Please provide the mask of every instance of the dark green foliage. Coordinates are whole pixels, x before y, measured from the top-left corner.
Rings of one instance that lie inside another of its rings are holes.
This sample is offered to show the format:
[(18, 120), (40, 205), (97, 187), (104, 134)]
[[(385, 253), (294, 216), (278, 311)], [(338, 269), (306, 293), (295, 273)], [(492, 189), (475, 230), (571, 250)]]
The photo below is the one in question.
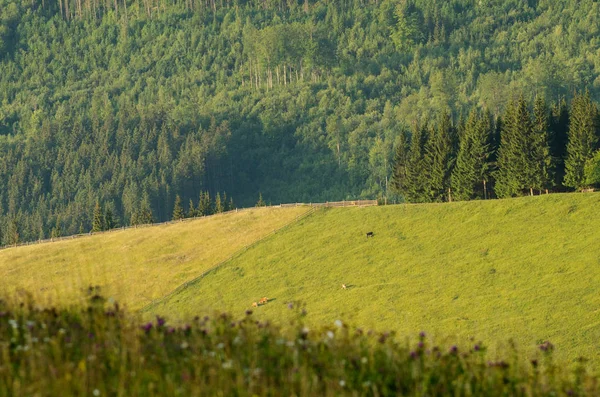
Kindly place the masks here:
[(99, 232), (105, 230), (105, 221), (102, 209), (99, 202), (97, 201), (95, 206), (94, 209), (92, 219), (92, 227), (91, 232)]
[(177, 221), (185, 218), (185, 213), (182, 205), (180, 196), (178, 194), (175, 199), (174, 207), (173, 211), (172, 220)]
[(192, 199), (190, 198), (188, 206), (188, 212), (187, 217), (189, 218), (193, 218), (197, 216), (197, 211), (194, 205), (194, 203)]
[(543, 190), (552, 188), (554, 184), (554, 161), (551, 152), (551, 141), (549, 121), (549, 113), (544, 100), (539, 94), (535, 99), (533, 111), (532, 138), (532, 154), (533, 170), (532, 187), (539, 190)]
[(209, 192), (201, 192), (200, 194), (198, 207), (197, 211), (197, 215), (200, 216), (205, 216), (213, 214), (213, 209), (211, 200)]
[(553, 185), (562, 187), (565, 174), (565, 167), (566, 151), (568, 139), (569, 119), (569, 110), (566, 100), (563, 98), (552, 106), (551, 112), (550, 125), (551, 135), (550, 133), (551, 141), (550, 145), (555, 171)]
[(525, 99), (521, 96), (518, 100), (510, 103), (503, 118), (504, 123), (501, 133), (501, 140), (498, 152), (497, 169), (495, 173), (495, 192), (500, 197), (508, 197), (520, 195), (535, 186), (535, 170), (532, 158), (533, 151), (532, 126), (530, 113)]
[(491, 144), (492, 130), (490, 115), (486, 114), (482, 115), (473, 109), (464, 125), (458, 153), (456, 159), (456, 165), (452, 174), (452, 186), (453, 198), (456, 200), (485, 199), (489, 197), (488, 183), (490, 178), (492, 148)]
[[(497, 120), (513, 92), (524, 92), (529, 102), (537, 92), (544, 97), (570, 99), (573, 92), (589, 88), (591, 97), (598, 100), (600, 68), (592, 55), (599, 52), (597, 2), (537, 2), (452, 0), (440, 3), (426, 0), (386, 1), (192, 1), (178, 2), (69, 0), (0, 0), (0, 219), (4, 244), (8, 243), (9, 219), (16, 218), (23, 241), (48, 236), (60, 216), (63, 235), (93, 228), (91, 215), (96, 199), (112, 208), (113, 217), (123, 223), (170, 220), (176, 194), (185, 202), (205, 192), (228, 191), (242, 207), (254, 205), (259, 189), (274, 202), (321, 201), (388, 196), (388, 182), (392, 177), (392, 159), (403, 131), (425, 120), (437, 120), (446, 109), (455, 121), (475, 107), (489, 109)], [(410, 177), (412, 193), (406, 199), (420, 201), (439, 200), (444, 189)], [(552, 120), (552, 156), (557, 159), (556, 180), (561, 180), (560, 130), (565, 124), (561, 116)], [(148, 207), (142, 211), (140, 200), (146, 194)]]
[(259, 198), (255, 206), (258, 207), (265, 207), (266, 205), (265, 201), (263, 200), (262, 193), (259, 193)]
[(600, 187), (600, 150), (598, 150), (593, 157), (589, 159), (586, 163), (584, 171), (585, 179), (585, 184), (588, 186), (592, 186), (597, 188)]
[(429, 200), (433, 202), (447, 201), (450, 187), (450, 177), (456, 156), (454, 151), (456, 146), (455, 141), (456, 133), (448, 113), (443, 113), (435, 128), (431, 132), (425, 150), (424, 162), (427, 169), (427, 186), (426, 190), (429, 196)]
[(215, 200), (215, 205), (214, 212), (217, 213), (221, 213), (225, 211), (225, 210), (221, 197), (220, 193), (217, 192), (217, 194)]
[(117, 225), (115, 218), (114, 220), (113, 212), (110, 207), (107, 206), (104, 216), (104, 230), (110, 230), (118, 226)]
[(600, 132), (598, 122), (598, 107), (591, 101), (589, 93), (578, 95), (573, 99), (569, 118), (570, 122), (569, 126), (568, 135), (569, 139), (567, 147), (567, 155), (565, 163), (565, 172), (564, 185), (577, 189), (581, 189), (586, 185), (584, 168), (587, 161), (592, 158), (599, 142)]

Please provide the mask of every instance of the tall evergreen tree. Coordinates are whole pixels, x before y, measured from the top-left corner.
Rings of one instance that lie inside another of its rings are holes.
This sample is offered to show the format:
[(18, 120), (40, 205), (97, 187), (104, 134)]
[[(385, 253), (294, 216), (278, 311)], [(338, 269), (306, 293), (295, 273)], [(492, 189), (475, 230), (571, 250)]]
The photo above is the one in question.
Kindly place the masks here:
[(199, 217), (200, 216), (204, 216), (211, 215), (212, 213), (212, 205), (210, 195), (208, 191), (204, 192), (201, 192), (200, 195), (198, 207), (197, 212)]
[(499, 197), (509, 197), (519, 195), (529, 189), (533, 189), (535, 184), (534, 177), (535, 173), (531, 154), (533, 145), (532, 134), (531, 117), (525, 100), (522, 95), (517, 102), (511, 101), (506, 110), (498, 155), (497, 170), (494, 174), (496, 182), (495, 191)]
[(428, 167), (428, 171), (426, 177), (428, 187), (426, 189), (430, 201), (439, 202), (448, 200), (448, 190), (450, 187), (450, 179), (451, 173), (454, 163), (454, 130), (449, 113), (445, 112), (440, 118), (435, 129), (432, 129), (425, 149), (424, 162)]
[(550, 126), (552, 132), (551, 135), (551, 151), (555, 170), (553, 183), (556, 186), (562, 187), (564, 182), (565, 170), (566, 150), (568, 141), (569, 119), (569, 109), (566, 100), (563, 98), (552, 106)]
[(185, 216), (184, 210), (181, 203), (181, 199), (179, 195), (176, 195), (176, 199), (175, 200), (173, 213), (172, 220), (176, 221), (179, 220), (183, 219)]
[(422, 127), (417, 124), (414, 127), (411, 139), (410, 150), (407, 165), (406, 179), (404, 183), (405, 187), (403, 194), (408, 202), (426, 202), (431, 199), (427, 191), (427, 177), (428, 171), (425, 162), (425, 146), (428, 139), (428, 130), (426, 122)]
[(215, 200), (215, 213), (220, 213), (224, 212), (224, 209), (223, 204), (221, 198), (221, 196), (219, 192), (218, 191)]
[(586, 185), (584, 168), (587, 161), (593, 156), (599, 140), (598, 121), (598, 109), (592, 102), (589, 93), (582, 95), (577, 95), (573, 100), (570, 115), (570, 121), (568, 134), (567, 157), (565, 163), (565, 172), (564, 185), (576, 189), (580, 189)]
[(490, 159), (492, 153), (490, 141), (492, 128), (489, 113), (481, 117), (474, 108), (470, 113), (464, 128), (456, 161), (456, 165), (452, 174), (452, 181), (453, 197), (458, 200), (467, 200), (475, 198), (488, 198), (488, 184), (490, 168), (491, 168)]
[(405, 131), (401, 131), (398, 140), (395, 151), (391, 185), (393, 190), (401, 195), (405, 195), (408, 178), (408, 167), (410, 156), (410, 145)]
[(113, 212), (109, 206), (107, 206), (105, 211), (104, 218), (104, 229), (106, 230), (110, 230), (116, 227), (116, 225), (114, 217)]
[(99, 232), (104, 230), (104, 225), (105, 225), (103, 213), (102, 209), (98, 200), (96, 202), (93, 213), (92, 226), (91, 232)]
[(197, 212), (192, 199), (190, 197), (188, 208), (188, 213), (187, 217), (189, 218), (193, 218), (197, 216), (196, 215)]
[(542, 190), (551, 188), (553, 185), (554, 162), (551, 153), (550, 136), (549, 113), (544, 100), (539, 94), (535, 99), (533, 111), (532, 138), (533, 183), (533, 187), (541, 191)]
[(263, 200), (262, 193), (259, 192), (259, 198), (256, 204), (256, 207), (265, 207), (266, 205), (265, 201)]

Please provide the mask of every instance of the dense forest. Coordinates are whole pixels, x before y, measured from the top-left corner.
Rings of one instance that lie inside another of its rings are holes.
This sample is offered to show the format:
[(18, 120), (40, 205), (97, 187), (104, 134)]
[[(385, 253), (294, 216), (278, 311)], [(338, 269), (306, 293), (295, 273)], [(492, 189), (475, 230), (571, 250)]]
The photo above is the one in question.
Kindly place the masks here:
[[(139, 222), (140, 214), (151, 220), (171, 219), (177, 196), (185, 208), (205, 193), (225, 192), (240, 206), (254, 205), (260, 192), (268, 203), (386, 197), (390, 200), (426, 201), (511, 196), (543, 190), (579, 189), (598, 143), (597, 103), (600, 99), (600, 5), (597, 1), (503, 0), (253, 0), (0, 0), (0, 239), (4, 244), (93, 229), (93, 212), (98, 204), (109, 212), (114, 226)], [(570, 128), (584, 102), (590, 116), (580, 131), (595, 131), (596, 136), (570, 141), (576, 129)], [(529, 147), (541, 147), (528, 159), (519, 158), (519, 152)], [(483, 158), (474, 165), (469, 150), (479, 150)], [(569, 146), (574, 157), (585, 156), (569, 163)], [(527, 118), (526, 129), (513, 127)], [(505, 173), (516, 163), (519, 171)], [(579, 169), (570, 180), (570, 167)]]

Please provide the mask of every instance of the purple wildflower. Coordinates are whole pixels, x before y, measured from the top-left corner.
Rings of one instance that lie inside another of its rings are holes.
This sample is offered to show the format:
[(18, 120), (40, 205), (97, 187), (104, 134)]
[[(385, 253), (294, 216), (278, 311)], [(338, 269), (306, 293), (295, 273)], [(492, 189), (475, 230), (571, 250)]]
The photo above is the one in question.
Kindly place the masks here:
[(288, 303), (288, 307), (290, 310), (293, 309), (293, 303), (289, 302), (291, 303)]
[(141, 328), (147, 333), (151, 330), (153, 326), (152, 322), (148, 322), (148, 323), (142, 326)]
[(161, 327), (165, 325), (166, 321), (165, 318), (158, 316), (156, 316), (157, 323), (157, 327)]
[(419, 334), (419, 337), (422, 339), (426, 337), (426, 333), (423, 331), (422, 330)]
[(480, 351), (481, 348), (480, 348), (479, 344), (477, 344), (474, 346), (474, 350), (476, 351)]
[(454, 354), (458, 352), (458, 347), (455, 345), (453, 345), (450, 350), (451, 351), (449, 352)]
[(411, 359), (415, 359), (419, 356), (418, 355), (415, 351), (411, 351), (410, 355)]

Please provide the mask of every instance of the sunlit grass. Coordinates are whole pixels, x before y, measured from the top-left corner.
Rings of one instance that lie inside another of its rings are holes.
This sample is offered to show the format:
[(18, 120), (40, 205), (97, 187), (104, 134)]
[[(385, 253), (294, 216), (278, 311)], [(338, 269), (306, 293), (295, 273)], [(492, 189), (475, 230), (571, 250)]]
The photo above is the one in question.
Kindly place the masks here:
[[(285, 303), (294, 300), (306, 301), (309, 323), (314, 324), (332, 323), (335, 319), (345, 318), (357, 326), (398, 330), (401, 334), (410, 334), (425, 329), (435, 336), (453, 341), (464, 341), (473, 336), (492, 342), (491, 357), (497, 342), (506, 345), (512, 338), (525, 353), (532, 352), (537, 344), (549, 339), (556, 345), (556, 357), (571, 363), (579, 356), (588, 357), (597, 368), (599, 363), (600, 313), (600, 194), (565, 194), (529, 198), (431, 205), (404, 205), (370, 208), (347, 208), (323, 210), (253, 248), (181, 292), (148, 309), (148, 313), (171, 313), (183, 318), (204, 309), (228, 310), (239, 314), (264, 295), (274, 300), (258, 308), (261, 315), (274, 320), (285, 318)], [(367, 239), (365, 234), (373, 230), (375, 237)], [(349, 287), (341, 290), (342, 282)]]
[(82, 290), (91, 285), (99, 285), (106, 296), (114, 298), (131, 309), (137, 309), (166, 294), (182, 283), (199, 275), (230, 256), (242, 248), (260, 239), (306, 212), (308, 208), (261, 208), (205, 218), (191, 221), (145, 228), (124, 230), (59, 242), (6, 249), (0, 252), (0, 286), (4, 292), (26, 291), (34, 296), (37, 301), (55, 304), (70, 304), (80, 299)]

